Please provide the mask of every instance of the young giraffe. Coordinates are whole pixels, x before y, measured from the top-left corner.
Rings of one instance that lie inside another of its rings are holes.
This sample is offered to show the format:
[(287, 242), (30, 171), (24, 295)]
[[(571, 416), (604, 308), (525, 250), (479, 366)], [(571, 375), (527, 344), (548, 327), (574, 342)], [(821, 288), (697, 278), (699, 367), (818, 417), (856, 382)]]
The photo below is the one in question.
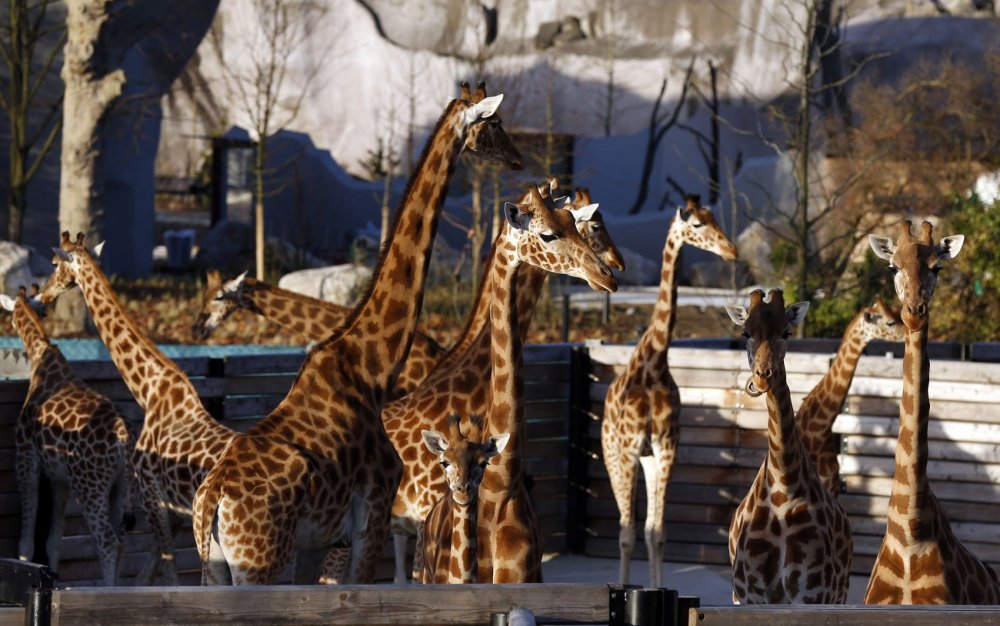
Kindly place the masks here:
[(825, 490), (804, 448), (796, 425), (784, 368), (786, 342), (792, 327), (804, 320), (809, 302), (800, 302), (785, 308), (781, 290), (772, 290), (767, 302), (761, 289), (751, 293), (749, 310), (734, 305), (726, 308), (734, 323), (744, 328), (751, 375), (744, 390), (752, 397), (767, 393), (768, 417), (768, 453), (749, 491), (734, 514), (729, 532), (729, 551), (733, 569), (733, 598), (736, 603), (843, 603), (846, 598), (853, 545), (848, 519), (836, 498)]
[(524, 205), (505, 204), (506, 222), (495, 245), (490, 312), (490, 360), (492, 365), (485, 436), (510, 433), (507, 451), (484, 477), (480, 488), (478, 518), (478, 579), (495, 583), (541, 582), (541, 534), (531, 500), (525, 488), (523, 460), (526, 431), (523, 391), (523, 359), (516, 290), (518, 269), (524, 263), (586, 280), (592, 289), (615, 292), (617, 286), (611, 272), (579, 234), (572, 212), (554, 206), (551, 198), (543, 198), (536, 187), (531, 186), (531, 202)]
[[(204, 341), (231, 313), (241, 308), (266, 318), (299, 335), (312, 341), (319, 342), (327, 338), (344, 323), (352, 309), (264, 283), (244, 274), (223, 283), (219, 272), (212, 270), (207, 273), (207, 280), (202, 309), (192, 329), (192, 334)], [(444, 352), (443, 348), (427, 335), (418, 331), (415, 336), (403, 368), (397, 381), (393, 397), (400, 397), (413, 390), (427, 375)]]
[(889, 341), (902, 341), (904, 335), (899, 316), (888, 308), (880, 297), (872, 306), (864, 307), (849, 323), (829, 370), (803, 400), (796, 414), (796, 420), (805, 449), (813, 461), (818, 475), (825, 488), (834, 496), (839, 495), (841, 487), (838, 457), (838, 442), (833, 433), (833, 425), (842, 408), (852, 382), (861, 354), (870, 341), (877, 339)]
[[(388, 435), (404, 463), (404, 473), (393, 504), (392, 525), (396, 559), (395, 583), (406, 583), (406, 550), (408, 537), (417, 535), (417, 545), (413, 565), (414, 579), (418, 580), (422, 571), (422, 529), (424, 520), (436, 501), (447, 493), (447, 484), (440, 472), (436, 471), (436, 459), (422, 442), (421, 430), (444, 430), (449, 415), (484, 415), (488, 407), (487, 388), (482, 383), (490, 377), (489, 308), (495, 248), (490, 253), (469, 320), (455, 345), (437, 365), (425, 382), (406, 398), (390, 403), (382, 414)], [(584, 209), (592, 205), (589, 190), (579, 187), (569, 208), (573, 208), (577, 228), (587, 244), (609, 267), (624, 270), (621, 256), (605, 227), (599, 210), (589, 214)], [(547, 272), (527, 263), (519, 269), (517, 291), (519, 328), (523, 342)], [(557, 196), (558, 181), (553, 179), (538, 188), (541, 194)], [(530, 203), (530, 195), (526, 193), (516, 204)]]
[(130, 443), (124, 419), (111, 401), (84, 385), (74, 373), (60, 349), (48, 341), (35, 307), (43, 308), (37, 300), (37, 290), (29, 299), (23, 286), (15, 299), (0, 293), (0, 305), (13, 313), (12, 321), (32, 364), (29, 388), (15, 428), (17, 481), (22, 508), (19, 558), (27, 562), (33, 559), (40, 475), (44, 473), (52, 487), (52, 517), (46, 545), (49, 566), (57, 571), (68, 494), (72, 491), (80, 503), (87, 526), (96, 543), (105, 586), (116, 586), (124, 547), (124, 534), (135, 522), (131, 507), (132, 469), (128, 462)]
[(661, 587), (663, 550), (665, 542), (664, 515), (668, 484), (678, 445), (680, 401), (678, 388), (669, 372), (668, 351), (674, 322), (677, 287), (677, 265), (682, 247), (687, 244), (712, 252), (727, 260), (735, 259), (738, 251), (716, 222), (710, 210), (700, 205), (698, 196), (689, 196), (685, 207), (678, 209), (667, 234), (663, 254), (660, 286), (650, 325), (640, 339), (624, 371), (613, 380), (606, 394), (601, 434), (603, 456), (620, 516), (620, 559), (619, 582), (628, 584), (636, 533), (634, 507), (639, 465), (644, 472), (647, 495), (645, 539), (649, 562), (651, 586)]
[(438, 500), (425, 520), (423, 536), (428, 538), (424, 546), (424, 565), (422, 583), (470, 584), (476, 582), (477, 536), (477, 502), (479, 486), (490, 459), (501, 454), (509, 439), (509, 434), (505, 433), (482, 441), (482, 421), (471, 415), (467, 434), (461, 433), (460, 416), (449, 418), (449, 433), (447, 437), (439, 432), (425, 430), (421, 432), (426, 446), (443, 467), (449, 491)]
[(182, 370), (161, 352), (126, 311), (90, 252), (83, 244), (82, 233), (74, 244), (64, 231), (60, 248), (55, 248), (55, 269), (42, 291), (39, 299), (46, 304), (74, 285), (79, 285), (95, 325), (125, 383), (146, 415), (132, 455), (132, 463), (156, 545), (154, 553), (137, 578), (138, 585), (150, 585), (158, 569), (169, 585), (177, 585), (177, 572), (173, 557), (172, 538), (182, 516), (189, 516), (196, 490), (235, 432), (216, 422), (201, 403), (196, 390)]
[(947, 517), (936, 499), (927, 478), (929, 400), (928, 396), (929, 360), (927, 349), (930, 303), (942, 263), (957, 256), (964, 242), (964, 235), (947, 236), (934, 245), (931, 224), (925, 220), (919, 240), (910, 233), (910, 221), (905, 221), (895, 245), (888, 237), (869, 236), (869, 241), (876, 255), (890, 262), (896, 291), (902, 305), (902, 321), (906, 328), (903, 365), (903, 389), (900, 404), (899, 434), (895, 454), (896, 463), (888, 510), (887, 529), (873, 568), (865, 596), (865, 604), (1000, 604), (1000, 590), (995, 572), (967, 549), (953, 533)]
[(383, 428), (380, 415), (405, 358), (417, 326), (430, 254), (449, 180), (460, 152), (467, 150), (480, 157), (500, 161), (516, 169), (522, 161), (495, 114), (503, 96), (487, 97), (482, 83), (474, 94), (464, 84), (460, 98), (451, 101), (438, 123), (405, 194), (370, 289), (340, 329), (309, 352), (289, 393), (274, 411), (246, 434), (235, 438), (197, 493), (194, 528), (206, 583), (219, 580), (230, 570), (234, 583), (273, 583), (295, 550), (295, 582), (316, 583), (324, 559), (332, 547), (351, 547), (344, 582), (371, 583), (389, 531), (389, 513), (403, 467)]

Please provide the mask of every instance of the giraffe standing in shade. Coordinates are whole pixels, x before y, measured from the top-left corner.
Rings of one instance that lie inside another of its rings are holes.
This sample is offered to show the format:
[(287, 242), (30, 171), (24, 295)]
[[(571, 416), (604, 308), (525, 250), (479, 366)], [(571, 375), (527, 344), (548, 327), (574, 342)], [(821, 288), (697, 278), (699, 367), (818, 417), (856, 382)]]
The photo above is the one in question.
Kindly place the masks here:
[(138, 585), (150, 585), (158, 569), (169, 585), (177, 585), (177, 570), (173, 559), (172, 538), (180, 516), (189, 516), (196, 489), (225, 447), (234, 433), (214, 420), (202, 404), (195, 388), (181, 369), (161, 352), (126, 311), (90, 252), (83, 244), (83, 234), (79, 235), (75, 243), (70, 241), (68, 233), (63, 233), (61, 248), (54, 248), (56, 267), (38, 298), (44, 303), (52, 302), (59, 294), (79, 284), (94, 323), (124, 381), (146, 416), (132, 456), (132, 463), (156, 545), (154, 554), (137, 578)]
[[(450, 415), (485, 415), (488, 408), (488, 387), (482, 383), (490, 377), (491, 367), (489, 309), (495, 252), (495, 247), (490, 253), (469, 320), (454, 346), (436, 366), (430, 376), (411, 394), (388, 405), (383, 413), (383, 420), (389, 437), (404, 463), (404, 473), (393, 505), (392, 524), (396, 561), (395, 583), (406, 583), (406, 550), (408, 536), (417, 536), (413, 567), (414, 579), (418, 580), (423, 571), (422, 523), (436, 502), (447, 493), (447, 483), (436, 467), (437, 461), (423, 443), (422, 430), (444, 431)], [(621, 256), (609, 235), (587, 189), (578, 188), (570, 205), (580, 234), (593, 251), (610, 267), (623, 270), (624, 266)], [(547, 271), (527, 263), (518, 270), (517, 311), (521, 341), (524, 341)], [(541, 194), (552, 197), (558, 196), (558, 180), (552, 179), (538, 188)], [(516, 204), (525, 205), (530, 202), (530, 193), (526, 193)]]
[(423, 431), (424, 444), (437, 457), (446, 477), (449, 492), (439, 499), (425, 520), (423, 535), (426, 539), (422, 583), (470, 584), (476, 582), (477, 542), (477, 501), (479, 486), (490, 459), (501, 454), (509, 439), (509, 434), (505, 433), (482, 441), (482, 422), (471, 415), (468, 433), (462, 434), (460, 426), (460, 417), (456, 415), (449, 419), (449, 437), (435, 431)]
[(1000, 590), (995, 572), (966, 548), (955, 535), (930, 486), (927, 475), (929, 400), (929, 358), (927, 349), (930, 303), (942, 263), (957, 256), (964, 242), (964, 235), (947, 236), (934, 244), (931, 223), (924, 221), (920, 238), (912, 236), (910, 221), (905, 221), (895, 245), (888, 237), (869, 236), (869, 241), (876, 255), (890, 263), (896, 291), (902, 305), (901, 316), (906, 329), (904, 344), (903, 379), (898, 438), (895, 453), (895, 470), (889, 503), (886, 533), (876, 559), (865, 595), (865, 604), (1000, 604)]
[(677, 287), (677, 266), (682, 246), (688, 244), (712, 252), (727, 260), (736, 259), (737, 251), (716, 222), (710, 210), (700, 205), (698, 196), (689, 196), (685, 207), (679, 208), (670, 226), (663, 251), (660, 286), (650, 325), (640, 339), (624, 371), (613, 380), (606, 394), (601, 434), (603, 456), (620, 516), (620, 559), (619, 582), (628, 585), (636, 534), (634, 507), (639, 465), (644, 472), (647, 495), (645, 539), (649, 562), (651, 587), (661, 587), (663, 550), (665, 542), (664, 519), (667, 490), (678, 444), (680, 403), (679, 390), (669, 371), (668, 350), (674, 322)]
[(435, 129), (406, 192), (377, 267), (371, 288), (340, 329), (309, 352), (289, 393), (273, 412), (244, 435), (236, 436), (197, 493), (194, 529), (206, 583), (222, 580), (227, 570), (236, 584), (272, 583), (295, 553), (295, 582), (316, 583), (324, 560), (332, 548), (350, 546), (344, 582), (371, 582), (389, 532), (389, 513), (403, 467), (383, 428), (380, 415), (405, 359), (417, 326), (431, 250), (449, 180), (462, 150), (520, 169), (521, 157), (505, 133), (496, 112), (503, 96), (487, 97), (482, 83), (474, 93), (464, 84), (460, 98), (450, 101)]
[[(270, 320), (311, 341), (319, 342), (327, 338), (347, 320), (352, 309), (277, 287), (243, 274), (229, 281), (223, 281), (219, 272), (212, 270), (207, 273), (207, 282), (201, 311), (192, 329), (192, 334), (204, 341), (233, 312), (242, 308)], [(427, 335), (418, 331), (415, 336), (403, 368), (396, 383), (393, 397), (400, 397), (413, 390), (427, 375), (444, 352), (443, 348)]]
[(796, 425), (784, 368), (786, 341), (793, 327), (803, 321), (809, 302), (800, 302), (785, 308), (781, 290), (771, 290), (768, 302), (764, 300), (764, 291), (751, 292), (749, 310), (736, 306), (726, 308), (735, 325), (743, 326), (751, 375), (746, 385), (747, 394), (755, 397), (767, 393), (768, 418), (768, 453), (749, 491), (734, 514), (729, 533), (729, 551), (733, 569), (733, 600), (738, 603), (843, 603), (846, 598), (853, 544), (848, 518), (835, 497), (825, 490), (803, 445)]
[(132, 469), (128, 462), (130, 443), (124, 419), (111, 401), (84, 385), (74, 373), (59, 348), (48, 341), (35, 307), (42, 308), (34, 293), (29, 298), (23, 287), (16, 298), (0, 294), (0, 305), (13, 313), (12, 321), (32, 364), (29, 388), (15, 428), (17, 482), (22, 507), (19, 558), (25, 562), (33, 559), (40, 475), (44, 473), (52, 486), (53, 506), (46, 547), (49, 566), (57, 572), (67, 498), (71, 490), (81, 505), (86, 524), (95, 540), (105, 586), (116, 586), (124, 548), (124, 533), (136, 522), (130, 508)]
[(533, 506), (524, 484), (524, 443), (526, 435), (523, 389), (523, 359), (516, 290), (518, 269), (523, 263), (584, 279), (595, 290), (615, 291), (618, 287), (611, 273), (578, 232), (574, 215), (569, 211), (554, 207), (551, 197), (543, 197), (533, 185), (530, 190), (530, 202), (524, 205), (505, 204), (506, 222), (495, 244), (490, 308), (490, 358), (492, 366), (485, 434), (490, 437), (505, 433), (511, 435), (505, 453), (485, 475), (480, 488), (478, 518), (478, 579), (495, 583), (541, 582), (541, 533)]
[(833, 425), (843, 406), (853, 379), (861, 354), (870, 341), (877, 339), (889, 341), (903, 341), (903, 327), (898, 316), (879, 298), (872, 306), (864, 307), (849, 323), (829, 370), (803, 400), (796, 414), (796, 419), (805, 449), (813, 461), (817, 472), (825, 488), (834, 496), (839, 495), (841, 488), (838, 455), (838, 441), (833, 432)]

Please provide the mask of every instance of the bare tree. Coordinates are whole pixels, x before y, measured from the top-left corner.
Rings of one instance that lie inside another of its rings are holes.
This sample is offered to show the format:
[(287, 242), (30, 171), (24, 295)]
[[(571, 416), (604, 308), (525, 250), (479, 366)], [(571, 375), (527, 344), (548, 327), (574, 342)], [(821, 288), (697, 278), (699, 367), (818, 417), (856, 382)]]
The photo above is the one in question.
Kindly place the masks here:
[[(10, 126), (7, 237), (10, 241), (21, 242), (23, 221), (27, 206), (27, 187), (59, 135), (62, 121), (62, 96), (47, 102), (41, 90), (58, 57), (66, 37), (65, 22), (51, 19), (50, 9), (56, 0), (11, 0), (7, 6), (7, 20), (0, 25), (0, 54), (7, 72), (0, 76), (0, 106), (7, 115)], [(31, 121), (32, 113), (41, 110), (40, 120)]]
[(292, 123), (299, 113), (302, 103), (311, 92), (313, 81), (322, 66), (317, 65), (307, 68), (302, 76), (293, 76), (292, 57), (303, 49), (326, 13), (323, 4), (310, 0), (250, 0), (247, 17), (253, 20), (249, 36), (235, 58), (225, 64), (241, 107), (251, 126), (256, 143), (252, 168), (255, 199), (254, 215), (255, 229), (255, 274), (258, 280), (265, 279), (265, 195), (271, 191), (267, 168), (268, 144), (275, 134)]
[[(708, 110), (710, 117), (710, 128), (709, 135), (686, 123), (679, 123), (678, 128), (683, 129), (694, 137), (695, 143), (707, 172), (708, 204), (713, 205), (717, 203), (720, 197), (721, 189), (721, 151), (718, 82), (718, 69), (710, 59), (708, 63), (709, 73), (709, 91), (707, 95), (697, 84), (693, 85), (694, 93), (702, 105)], [(662, 209), (670, 196), (665, 196), (660, 207)]]
[(690, 88), (695, 59), (693, 57), (685, 72), (680, 96), (671, 111), (661, 111), (668, 82), (667, 78), (663, 79), (658, 95), (650, 114), (647, 142), (637, 196), (628, 213), (635, 214), (640, 211), (648, 196), (649, 188), (649, 181), (659, 146), (668, 131), (676, 124)]

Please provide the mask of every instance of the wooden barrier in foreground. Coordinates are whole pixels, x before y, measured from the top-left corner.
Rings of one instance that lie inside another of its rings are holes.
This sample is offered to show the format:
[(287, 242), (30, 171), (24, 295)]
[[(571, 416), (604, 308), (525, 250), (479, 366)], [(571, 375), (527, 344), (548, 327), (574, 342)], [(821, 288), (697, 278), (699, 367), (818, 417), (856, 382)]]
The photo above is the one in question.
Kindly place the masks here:
[(703, 607), (690, 609), (687, 624), (691, 626), (942, 626), (993, 626), (1000, 622), (1000, 607), (990, 606), (910, 606), (800, 605), (794, 606), (772, 605), (748, 605), (728, 607)]

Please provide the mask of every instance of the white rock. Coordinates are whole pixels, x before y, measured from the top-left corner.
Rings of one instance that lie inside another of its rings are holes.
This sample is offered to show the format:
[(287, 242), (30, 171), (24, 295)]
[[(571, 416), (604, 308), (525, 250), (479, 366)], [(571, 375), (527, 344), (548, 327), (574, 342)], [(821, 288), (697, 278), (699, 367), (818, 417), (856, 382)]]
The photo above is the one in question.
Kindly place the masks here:
[(293, 272), (282, 276), (277, 285), (282, 288), (344, 306), (352, 306), (368, 286), (374, 271), (366, 266), (343, 264)]
[(628, 248), (618, 247), (625, 262), (626, 270), (622, 272), (615, 272), (616, 279), (619, 284), (632, 285), (654, 285), (659, 284), (660, 280), (661, 263), (656, 262)]
[(4, 292), (8, 294), (15, 294), (20, 286), (28, 287), (35, 280), (31, 272), (29, 261), (30, 252), (28, 248), (9, 241), (0, 241), (0, 283)]

